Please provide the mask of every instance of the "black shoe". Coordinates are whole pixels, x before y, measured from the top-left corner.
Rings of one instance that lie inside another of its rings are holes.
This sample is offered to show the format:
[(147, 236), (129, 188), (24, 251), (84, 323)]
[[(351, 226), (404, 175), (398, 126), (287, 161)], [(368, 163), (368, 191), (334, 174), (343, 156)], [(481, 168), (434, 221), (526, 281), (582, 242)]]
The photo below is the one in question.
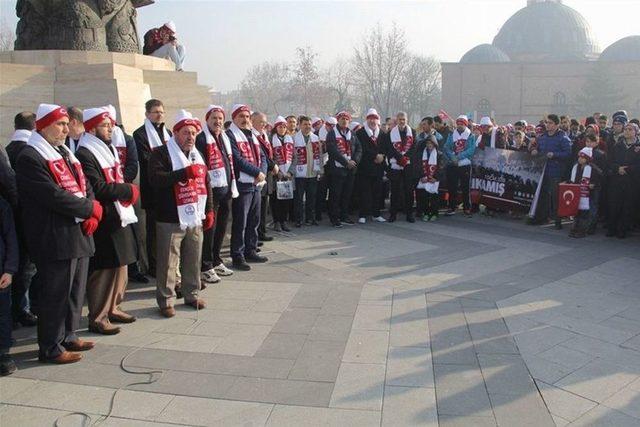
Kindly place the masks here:
[(251, 263), (264, 263), (268, 261), (268, 257), (261, 256), (256, 253), (250, 253), (245, 255), (245, 258), (246, 262)]
[(234, 270), (245, 271), (249, 271), (251, 270), (251, 266), (242, 258), (232, 259), (232, 266)]
[(557, 230), (562, 230), (562, 224), (560, 220), (556, 220), (555, 223), (554, 228)]
[(286, 232), (290, 232), (291, 230), (284, 221), (280, 224), (281, 226), (282, 231)]
[(176, 299), (181, 299), (183, 298), (183, 294), (182, 293), (181, 288), (176, 288), (175, 291), (176, 295)]
[(273, 237), (272, 236), (264, 235), (259, 235), (258, 239), (260, 240), (258, 241), (266, 242), (273, 241)]
[(138, 272), (134, 274), (129, 276), (129, 280), (135, 282), (144, 284), (148, 284), (150, 279), (146, 277), (145, 274), (141, 273), (142, 272)]
[(413, 215), (409, 215), (408, 217), (407, 215), (406, 221), (410, 223), (415, 223), (415, 219)]
[(17, 367), (15, 363), (9, 354), (5, 354), (0, 357), (0, 376), (5, 376), (10, 375), (16, 371)]
[(261, 247), (265, 244), (263, 242), (259, 241), (257, 243), (257, 247)]
[(339, 221), (335, 222), (332, 222), (333, 227), (338, 228), (342, 228), (343, 226), (341, 222)]
[(33, 327), (37, 325), (37, 318), (35, 315), (28, 311), (24, 311), (17, 317), (16, 322), (21, 324), (22, 326), (29, 327)]

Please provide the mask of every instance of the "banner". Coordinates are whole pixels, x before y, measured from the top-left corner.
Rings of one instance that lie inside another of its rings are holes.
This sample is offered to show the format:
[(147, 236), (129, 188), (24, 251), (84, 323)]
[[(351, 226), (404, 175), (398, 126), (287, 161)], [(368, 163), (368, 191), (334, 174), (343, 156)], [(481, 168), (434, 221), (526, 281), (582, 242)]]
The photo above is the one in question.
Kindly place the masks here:
[(488, 147), (483, 150), (477, 149), (472, 162), (472, 172), (471, 185), (472, 199), (491, 208), (500, 209), (530, 210), (535, 209), (539, 195), (547, 157), (534, 157), (529, 153)]

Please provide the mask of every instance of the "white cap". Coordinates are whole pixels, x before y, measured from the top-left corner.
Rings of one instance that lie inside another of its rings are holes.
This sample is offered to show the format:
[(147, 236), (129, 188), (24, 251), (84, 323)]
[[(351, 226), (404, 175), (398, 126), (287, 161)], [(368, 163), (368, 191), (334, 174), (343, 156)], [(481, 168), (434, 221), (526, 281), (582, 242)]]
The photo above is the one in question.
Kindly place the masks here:
[(116, 108), (112, 105), (110, 104), (106, 106), (111, 118), (115, 123), (117, 120), (117, 115)]
[(245, 104), (235, 104), (232, 108), (232, 120), (239, 112), (244, 111), (248, 112), (251, 114), (250, 108)]
[(40, 104), (37, 110), (36, 115), (36, 129), (40, 130), (46, 127), (62, 117), (69, 117), (65, 108), (58, 105), (52, 104)]
[(322, 120), (321, 118), (316, 116), (311, 119), (312, 126), (318, 123), (319, 122), (323, 121)]
[(335, 117), (331, 116), (327, 116), (326, 120), (325, 121), (327, 124), (334, 125), (334, 126), (337, 125), (337, 119)]
[(469, 121), (467, 116), (463, 114), (462, 114), (457, 117), (456, 122), (459, 121), (464, 121), (465, 123), (465, 125), (467, 125)]
[(493, 126), (493, 124), (490, 118), (491, 117), (485, 116), (481, 118), (480, 123), (481, 126)]
[(175, 123), (173, 127), (173, 132), (175, 133), (179, 131), (182, 127), (187, 126), (192, 126), (196, 127), (198, 133), (202, 127), (200, 121), (196, 118), (189, 112), (181, 108), (178, 112), (175, 118)]
[(368, 119), (371, 117), (369, 116), (373, 116), (377, 119), (380, 120), (380, 117), (376, 109), (372, 108), (370, 108), (367, 112), (366, 116), (364, 116)]
[(86, 132), (96, 127), (99, 123), (103, 122), (107, 118), (113, 121), (109, 111), (108, 107), (104, 107), (90, 108), (83, 110), (83, 124)]
[(590, 147), (585, 147), (580, 150), (578, 157), (588, 157), (586, 158), (592, 159), (593, 155), (593, 149)]
[(164, 26), (170, 30), (174, 33), (176, 33), (176, 26), (174, 22), (173, 21), (169, 21), (162, 26)]
[(214, 112), (221, 112), (225, 117), (225, 112), (222, 106), (216, 105), (211, 104), (211, 105), (208, 106), (205, 115), (205, 119), (208, 119), (211, 113)]
[(274, 128), (281, 124), (285, 124), (286, 126), (286, 119), (282, 116), (277, 116), (277, 117), (274, 122), (273, 126)]

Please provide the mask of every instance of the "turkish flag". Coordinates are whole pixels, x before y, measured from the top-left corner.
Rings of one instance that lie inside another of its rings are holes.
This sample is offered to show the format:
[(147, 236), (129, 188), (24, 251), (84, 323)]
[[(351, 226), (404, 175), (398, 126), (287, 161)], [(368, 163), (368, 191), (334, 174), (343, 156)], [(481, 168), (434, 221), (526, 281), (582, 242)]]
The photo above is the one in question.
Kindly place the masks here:
[(576, 216), (578, 212), (580, 197), (580, 184), (560, 183), (558, 186), (558, 209), (557, 213), (558, 217), (565, 217)]

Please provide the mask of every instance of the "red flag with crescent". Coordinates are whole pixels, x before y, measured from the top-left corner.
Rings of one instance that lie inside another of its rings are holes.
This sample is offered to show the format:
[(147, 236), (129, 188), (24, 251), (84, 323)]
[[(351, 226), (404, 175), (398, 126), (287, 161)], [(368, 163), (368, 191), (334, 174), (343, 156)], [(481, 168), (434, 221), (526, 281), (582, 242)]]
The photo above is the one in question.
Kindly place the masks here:
[(558, 217), (565, 217), (576, 216), (578, 212), (580, 197), (580, 184), (560, 183), (558, 186), (558, 209), (557, 213)]

